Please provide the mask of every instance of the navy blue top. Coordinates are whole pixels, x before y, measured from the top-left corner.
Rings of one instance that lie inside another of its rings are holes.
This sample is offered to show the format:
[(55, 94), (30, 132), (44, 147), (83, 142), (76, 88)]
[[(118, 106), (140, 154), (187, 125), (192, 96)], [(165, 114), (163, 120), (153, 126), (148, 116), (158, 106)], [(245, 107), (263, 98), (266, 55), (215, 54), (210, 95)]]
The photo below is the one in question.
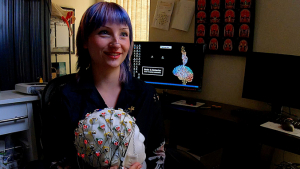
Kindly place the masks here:
[[(74, 144), (74, 131), (78, 126), (78, 121), (84, 119), (86, 114), (92, 112), (96, 109), (102, 109), (107, 107), (103, 99), (97, 90), (94, 84), (92, 75), (90, 71), (87, 71), (77, 79), (74, 75), (74, 79), (60, 86), (58, 91), (53, 96), (46, 113), (44, 113), (43, 120), (44, 131), (43, 132), (44, 140), (43, 145), (45, 152), (45, 157), (47, 161), (58, 161), (62, 160), (73, 168), (78, 168), (78, 159), (79, 161), (79, 165), (86, 165), (77, 157), (77, 153)], [(160, 147), (164, 145), (164, 132), (163, 119), (159, 99), (154, 87), (129, 75), (128, 79), (128, 83), (123, 84), (115, 109), (121, 108), (128, 111), (130, 107), (135, 109), (129, 114), (136, 118), (136, 122), (141, 132), (145, 137), (146, 157), (147, 168), (154, 168), (157, 166), (163, 169), (163, 165), (157, 165), (157, 163), (162, 163), (164, 160), (164, 153), (159, 150)], [(92, 167), (85, 166), (85, 169)], [(152, 157), (150, 161), (149, 161), (148, 157)]]

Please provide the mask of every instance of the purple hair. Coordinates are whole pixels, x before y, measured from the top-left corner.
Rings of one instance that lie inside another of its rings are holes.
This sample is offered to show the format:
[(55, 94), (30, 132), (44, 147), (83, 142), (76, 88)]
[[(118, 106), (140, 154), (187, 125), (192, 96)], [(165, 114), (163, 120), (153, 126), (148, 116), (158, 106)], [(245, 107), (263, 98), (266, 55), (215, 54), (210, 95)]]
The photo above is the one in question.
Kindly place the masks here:
[(84, 46), (85, 42), (87, 42), (88, 38), (93, 31), (99, 28), (109, 22), (110, 23), (124, 24), (128, 26), (129, 30), (130, 48), (127, 55), (121, 66), (119, 82), (126, 83), (128, 80), (128, 75), (130, 72), (130, 57), (132, 53), (133, 46), (133, 42), (132, 27), (130, 19), (127, 13), (124, 8), (119, 5), (115, 3), (105, 2), (99, 2), (89, 7), (85, 12), (82, 17), (79, 25), (76, 39), (77, 55), (78, 56), (77, 67), (78, 73), (80, 74), (89, 68), (91, 61), (91, 57), (88, 51)]

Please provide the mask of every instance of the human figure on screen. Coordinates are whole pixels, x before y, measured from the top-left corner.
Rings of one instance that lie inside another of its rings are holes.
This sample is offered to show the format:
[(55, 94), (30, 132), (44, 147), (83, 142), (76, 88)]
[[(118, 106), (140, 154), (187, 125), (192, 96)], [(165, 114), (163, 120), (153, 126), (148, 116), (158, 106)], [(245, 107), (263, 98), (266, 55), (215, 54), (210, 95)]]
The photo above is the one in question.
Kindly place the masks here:
[(183, 64), (178, 66), (173, 69), (173, 74), (178, 77), (178, 79), (182, 81), (182, 84), (186, 85), (187, 82), (192, 82), (193, 78), (193, 71), (187, 66), (185, 66), (188, 60), (188, 58), (186, 54), (185, 48), (183, 45), (181, 49), (182, 56), (182, 60)]

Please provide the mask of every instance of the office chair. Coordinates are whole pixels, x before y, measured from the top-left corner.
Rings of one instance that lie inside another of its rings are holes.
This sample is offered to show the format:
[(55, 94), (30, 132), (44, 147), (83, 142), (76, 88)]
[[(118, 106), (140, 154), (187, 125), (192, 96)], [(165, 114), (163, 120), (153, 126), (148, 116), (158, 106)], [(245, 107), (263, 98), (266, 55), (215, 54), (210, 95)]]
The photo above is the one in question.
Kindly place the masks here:
[(43, 108), (47, 108), (48, 105), (51, 100), (52, 97), (59, 88), (59, 87), (63, 85), (67, 82), (75, 79), (76, 78), (76, 74), (68, 74), (70, 75), (65, 75), (60, 77), (54, 78), (56, 79), (51, 80), (45, 88), (42, 95), (42, 106)]
[[(75, 79), (76, 75), (77, 74), (71, 74), (59, 77), (58, 77), (50, 81), (47, 85), (42, 92), (41, 96), (40, 100), (41, 99), (40, 103), (41, 105), (41, 114), (39, 114), (39, 117), (40, 121), (38, 122), (39, 128), (40, 129), (35, 129), (40, 133), (42, 132), (41, 128), (43, 128), (43, 113), (47, 112), (46, 109), (47, 111), (50, 102), (52, 98), (55, 93), (59, 88), (59, 87), (63, 85), (67, 82), (73, 79)], [(29, 162), (25, 167), (24, 169), (41, 169), (48, 168), (50, 167), (46, 167), (46, 165), (43, 160), (44, 159), (44, 155), (41, 138), (41, 134), (37, 134), (37, 137), (36, 135), (38, 149), (40, 150), (38, 155), (39, 157), (39, 159), (34, 161)]]

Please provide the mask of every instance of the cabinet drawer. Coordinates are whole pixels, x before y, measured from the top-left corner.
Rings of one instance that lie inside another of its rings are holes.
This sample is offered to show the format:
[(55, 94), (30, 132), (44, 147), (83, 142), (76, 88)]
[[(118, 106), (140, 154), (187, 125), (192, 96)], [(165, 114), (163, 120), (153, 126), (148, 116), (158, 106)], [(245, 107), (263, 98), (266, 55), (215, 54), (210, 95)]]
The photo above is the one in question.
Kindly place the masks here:
[(26, 130), (28, 129), (28, 115), (27, 104), (25, 103), (20, 103), (16, 104), (10, 104), (0, 105), (0, 135), (16, 132)]

